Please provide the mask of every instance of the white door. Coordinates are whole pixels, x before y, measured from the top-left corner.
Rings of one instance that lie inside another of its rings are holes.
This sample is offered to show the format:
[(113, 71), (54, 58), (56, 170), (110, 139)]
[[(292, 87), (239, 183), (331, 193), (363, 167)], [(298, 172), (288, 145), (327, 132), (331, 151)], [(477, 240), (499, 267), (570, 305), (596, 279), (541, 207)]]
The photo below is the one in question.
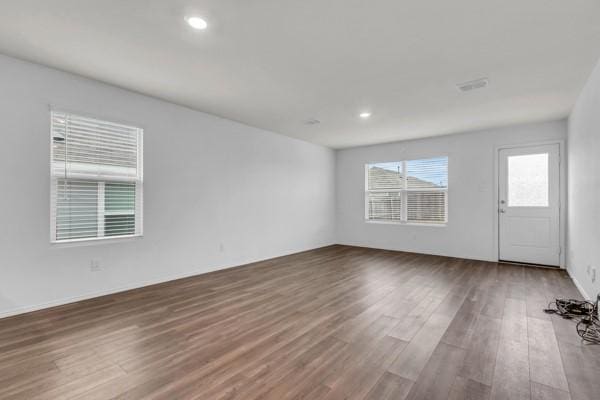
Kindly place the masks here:
[(499, 256), (500, 260), (555, 266), (560, 266), (560, 171), (560, 149), (558, 144), (504, 149), (499, 150)]

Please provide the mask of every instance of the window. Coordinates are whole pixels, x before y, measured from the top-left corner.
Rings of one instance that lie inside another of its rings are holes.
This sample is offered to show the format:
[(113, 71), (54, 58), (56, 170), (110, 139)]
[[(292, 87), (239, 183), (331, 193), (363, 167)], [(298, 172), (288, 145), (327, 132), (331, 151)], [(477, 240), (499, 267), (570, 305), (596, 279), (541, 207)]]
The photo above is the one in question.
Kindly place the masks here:
[(437, 224), (443, 224), (447, 222), (448, 157), (439, 157), (428, 159), (381, 163), (367, 164), (366, 169), (365, 218), (371, 221), (386, 221), (406, 223)]
[(60, 112), (51, 111), (51, 242), (59, 242), (137, 236), (142, 236), (142, 196), (143, 192), (142, 141), (143, 131), (139, 128)]

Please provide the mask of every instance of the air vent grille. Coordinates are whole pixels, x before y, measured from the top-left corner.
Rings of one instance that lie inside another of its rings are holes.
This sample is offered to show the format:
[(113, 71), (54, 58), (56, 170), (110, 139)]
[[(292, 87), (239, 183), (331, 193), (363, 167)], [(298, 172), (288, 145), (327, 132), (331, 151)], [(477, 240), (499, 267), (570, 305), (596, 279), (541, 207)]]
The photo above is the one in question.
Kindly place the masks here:
[(462, 83), (456, 85), (459, 91), (463, 92), (467, 92), (470, 91), (487, 87), (489, 84), (489, 79), (487, 78), (483, 78), (475, 80), (474, 80)]

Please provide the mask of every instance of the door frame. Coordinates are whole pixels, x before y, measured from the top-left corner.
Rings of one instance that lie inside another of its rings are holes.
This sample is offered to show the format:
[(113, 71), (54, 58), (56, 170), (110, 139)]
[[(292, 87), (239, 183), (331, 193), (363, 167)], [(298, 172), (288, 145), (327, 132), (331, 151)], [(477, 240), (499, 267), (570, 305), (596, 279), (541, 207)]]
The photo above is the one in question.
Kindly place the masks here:
[(566, 269), (566, 229), (567, 197), (567, 172), (566, 147), (564, 139), (521, 143), (517, 144), (501, 145), (494, 146), (494, 153), (493, 204), (493, 230), (494, 242), (493, 246), (494, 254), (493, 258), (497, 263), (500, 259), (500, 250), (499, 241), (500, 237), (499, 230), (499, 193), (500, 151), (506, 149), (522, 148), (556, 144), (559, 144), (559, 238), (560, 252), (559, 265), (561, 269)]

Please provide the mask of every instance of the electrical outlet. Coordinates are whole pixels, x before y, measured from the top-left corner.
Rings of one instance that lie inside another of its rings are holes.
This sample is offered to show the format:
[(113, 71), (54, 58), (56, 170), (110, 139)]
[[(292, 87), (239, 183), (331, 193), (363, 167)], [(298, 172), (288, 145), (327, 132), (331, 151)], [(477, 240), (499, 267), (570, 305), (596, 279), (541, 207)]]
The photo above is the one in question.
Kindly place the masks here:
[(222, 252), (226, 251), (225, 250), (224, 244), (222, 243), (220, 243), (219, 247), (219, 251)]
[(90, 271), (93, 272), (97, 272), (101, 270), (101, 268), (99, 260), (92, 259), (90, 263)]
[(592, 283), (595, 283), (596, 279), (596, 268), (594, 267), (593, 269), (592, 267), (591, 278)]
[(588, 276), (591, 276), (591, 265), (588, 265), (587, 268), (587, 272)]

